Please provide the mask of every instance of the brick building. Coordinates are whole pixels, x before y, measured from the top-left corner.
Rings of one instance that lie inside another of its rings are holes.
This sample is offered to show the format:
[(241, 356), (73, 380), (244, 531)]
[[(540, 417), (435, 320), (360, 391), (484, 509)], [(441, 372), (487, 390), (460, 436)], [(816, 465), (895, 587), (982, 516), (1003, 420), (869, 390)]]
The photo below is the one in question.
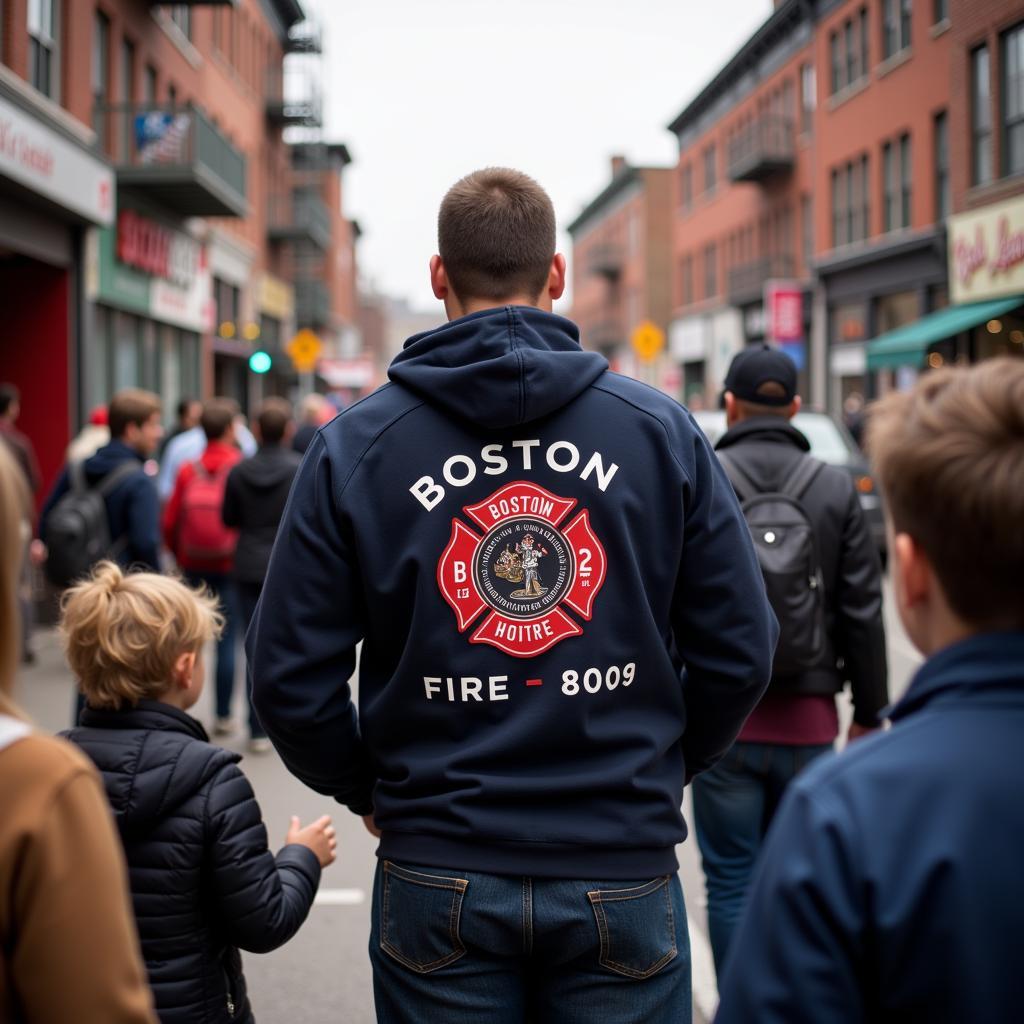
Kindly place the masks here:
[(646, 320), (667, 332), (670, 313), (669, 285), (671, 169), (630, 166), (621, 155), (611, 160), (611, 181), (584, 209), (568, 227), (573, 242), (572, 261), (572, 317), (580, 327), (583, 346), (603, 352), (615, 368), (642, 375), (628, 342), (633, 330)]
[[(298, 326), (319, 326), (329, 344), (355, 344), (355, 234), (342, 214), (340, 170), (349, 157), (343, 147), (320, 146), (320, 163), (308, 168), (285, 135), (316, 136), (322, 118), (315, 63), (320, 43), (297, 0), (258, 0), (160, 5), (138, 0), (4, 0), (0, 38), (0, 131), (13, 141), (0, 147), (0, 297), (20, 331), (39, 339), (31, 352), (7, 339), (0, 341), (0, 379), (13, 379), (25, 393), (25, 429), (40, 444), (48, 477), (60, 462), (64, 446), (91, 406), (105, 401), (117, 388), (137, 384), (162, 393), (168, 418), (179, 395), (230, 394), (249, 406), (265, 391), (290, 392), (297, 380), (281, 348)], [(324, 263), (327, 311), (322, 323), (314, 323), (303, 304), (302, 254), (312, 249)], [(250, 372), (247, 359), (261, 346), (272, 355), (273, 369), (264, 379)], [(60, 375), (68, 403), (55, 399), (54, 377), (38, 374), (40, 358)]]

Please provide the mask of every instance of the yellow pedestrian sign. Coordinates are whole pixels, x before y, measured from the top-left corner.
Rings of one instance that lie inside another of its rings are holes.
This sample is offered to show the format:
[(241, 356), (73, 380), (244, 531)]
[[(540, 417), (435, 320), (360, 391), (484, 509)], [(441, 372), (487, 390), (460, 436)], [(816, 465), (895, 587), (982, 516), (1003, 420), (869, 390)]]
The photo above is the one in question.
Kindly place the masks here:
[(319, 337), (311, 330), (307, 328), (301, 330), (287, 343), (286, 350), (298, 372), (311, 372), (315, 368), (323, 347)]
[(631, 344), (638, 357), (645, 362), (650, 362), (661, 352), (665, 344), (665, 336), (663, 331), (655, 324), (649, 321), (643, 321), (631, 332)]

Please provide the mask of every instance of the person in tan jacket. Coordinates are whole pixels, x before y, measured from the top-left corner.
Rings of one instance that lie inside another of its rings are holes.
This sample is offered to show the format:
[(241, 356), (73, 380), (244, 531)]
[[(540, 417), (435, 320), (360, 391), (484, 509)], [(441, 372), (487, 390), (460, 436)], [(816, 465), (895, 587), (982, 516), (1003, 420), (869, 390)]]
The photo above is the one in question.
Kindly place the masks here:
[(98, 775), (87, 758), (68, 743), (34, 733), (10, 697), (18, 651), (17, 571), (20, 564), (23, 483), (11, 455), (0, 445), (0, 1022), (25, 1024), (157, 1024), (128, 900), (124, 859)]

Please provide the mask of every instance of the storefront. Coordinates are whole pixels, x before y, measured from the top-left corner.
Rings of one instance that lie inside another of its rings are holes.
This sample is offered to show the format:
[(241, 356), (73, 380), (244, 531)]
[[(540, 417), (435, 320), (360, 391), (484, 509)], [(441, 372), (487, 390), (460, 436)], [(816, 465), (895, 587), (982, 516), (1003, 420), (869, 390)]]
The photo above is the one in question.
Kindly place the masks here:
[(739, 310), (731, 307), (714, 312), (679, 318), (669, 326), (669, 353), (681, 369), (683, 398), (691, 408), (711, 407), (716, 402), (732, 357), (744, 347), (743, 321)]
[(269, 273), (264, 273), (260, 279), (257, 290), (257, 300), (260, 317), (260, 333), (257, 346), (271, 356), (271, 366), (269, 371), (258, 379), (259, 397), (274, 395), (291, 399), (295, 397), (298, 383), (298, 376), (285, 347), (295, 331), (295, 299), (293, 285)]
[(165, 422), (171, 422), (179, 398), (202, 396), (201, 335), (211, 328), (210, 278), (204, 246), (183, 227), (154, 208), (122, 199), (114, 225), (96, 233), (89, 264), (97, 270), (88, 296), (93, 300), (90, 341), (82, 367), (88, 406), (107, 402), (113, 393), (125, 387), (140, 387), (157, 392), (163, 398)]
[(4, 330), (0, 336), (0, 381), (16, 384), (22, 395), (19, 428), (31, 438), (37, 450), (46, 490), (63, 464), (66, 445), (83, 418), (79, 368), (84, 342), (83, 270), (85, 263), (85, 241), (90, 227), (110, 224), (113, 220), (115, 183), (111, 167), (89, 149), (85, 131), (74, 120), (38, 103), (35, 92), (12, 77), (0, 77), (0, 307), (3, 311)]

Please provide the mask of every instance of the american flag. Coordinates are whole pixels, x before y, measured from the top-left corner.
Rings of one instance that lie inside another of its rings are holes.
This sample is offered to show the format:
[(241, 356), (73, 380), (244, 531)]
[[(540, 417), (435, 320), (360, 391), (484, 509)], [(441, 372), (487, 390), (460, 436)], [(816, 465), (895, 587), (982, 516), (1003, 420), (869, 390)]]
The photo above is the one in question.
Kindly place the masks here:
[(190, 126), (191, 116), (188, 112), (173, 114), (158, 112), (150, 112), (136, 117), (136, 138), (140, 162), (144, 164), (169, 164), (185, 162), (187, 138)]

